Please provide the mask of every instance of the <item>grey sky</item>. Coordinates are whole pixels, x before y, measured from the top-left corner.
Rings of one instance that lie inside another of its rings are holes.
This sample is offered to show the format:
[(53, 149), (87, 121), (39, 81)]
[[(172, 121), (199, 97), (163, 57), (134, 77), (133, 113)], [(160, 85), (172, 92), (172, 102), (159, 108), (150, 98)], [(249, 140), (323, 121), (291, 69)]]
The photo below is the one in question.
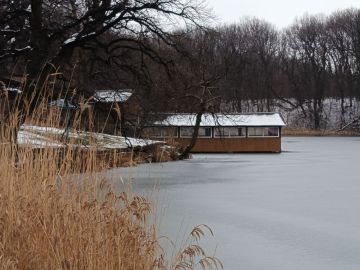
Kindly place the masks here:
[(296, 17), (300, 17), (306, 13), (311, 14), (319, 14), (317, 13), (329, 14), (337, 10), (352, 7), (360, 8), (360, 0), (207, 0), (210, 8), (212, 6), (214, 14), (218, 16), (218, 21), (226, 23), (238, 22), (241, 17), (248, 16), (253, 16), (264, 19), (280, 28), (290, 25)]

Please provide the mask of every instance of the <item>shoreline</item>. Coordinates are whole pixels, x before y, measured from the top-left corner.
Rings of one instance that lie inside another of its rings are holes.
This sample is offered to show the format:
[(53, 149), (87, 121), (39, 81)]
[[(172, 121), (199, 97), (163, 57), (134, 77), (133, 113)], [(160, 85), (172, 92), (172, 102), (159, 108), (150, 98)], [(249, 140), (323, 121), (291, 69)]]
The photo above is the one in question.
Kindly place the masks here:
[(346, 130), (342, 131), (332, 130), (322, 130), (302, 129), (298, 129), (284, 128), (283, 130), (282, 128), (281, 136), (284, 137), (296, 137), (294, 136), (303, 137), (310, 137), (314, 136), (321, 137), (353, 137), (360, 136), (360, 131), (354, 131)]

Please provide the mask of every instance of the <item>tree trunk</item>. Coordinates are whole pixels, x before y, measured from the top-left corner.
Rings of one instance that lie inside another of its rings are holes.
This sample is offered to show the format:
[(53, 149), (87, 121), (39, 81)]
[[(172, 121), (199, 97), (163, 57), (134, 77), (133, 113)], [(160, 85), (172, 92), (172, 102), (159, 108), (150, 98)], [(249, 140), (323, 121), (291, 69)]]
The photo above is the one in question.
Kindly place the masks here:
[(198, 136), (201, 120), (203, 113), (204, 115), (204, 110), (202, 110), (196, 114), (196, 120), (194, 128), (194, 132), (193, 132), (191, 140), (189, 144), (181, 154), (179, 157), (180, 160), (189, 158), (189, 155), (191, 151), (195, 145), (198, 138)]

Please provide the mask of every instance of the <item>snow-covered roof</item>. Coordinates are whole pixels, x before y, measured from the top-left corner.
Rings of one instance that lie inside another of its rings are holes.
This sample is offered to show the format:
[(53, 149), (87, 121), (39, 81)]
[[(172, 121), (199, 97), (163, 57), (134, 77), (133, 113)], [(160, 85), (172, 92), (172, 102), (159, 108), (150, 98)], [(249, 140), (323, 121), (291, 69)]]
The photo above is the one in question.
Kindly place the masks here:
[(124, 90), (99, 90), (95, 91), (94, 98), (95, 101), (102, 102), (124, 102), (128, 100), (132, 95), (133, 94), (130, 89), (126, 89)]
[[(245, 113), (241, 114), (205, 114), (202, 116), (200, 126), (284, 126), (286, 125), (284, 121), (279, 113)], [(196, 119), (196, 114), (173, 114), (167, 116), (167, 118), (161, 121), (157, 121), (153, 124), (156, 126), (194, 126)]]
[(77, 106), (68, 102), (65, 101), (65, 99), (57, 99), (59, 100), (54, 100), (49, 103), (49, 106), (52, 107), (58, 107), (62, 108), (75, 109)]

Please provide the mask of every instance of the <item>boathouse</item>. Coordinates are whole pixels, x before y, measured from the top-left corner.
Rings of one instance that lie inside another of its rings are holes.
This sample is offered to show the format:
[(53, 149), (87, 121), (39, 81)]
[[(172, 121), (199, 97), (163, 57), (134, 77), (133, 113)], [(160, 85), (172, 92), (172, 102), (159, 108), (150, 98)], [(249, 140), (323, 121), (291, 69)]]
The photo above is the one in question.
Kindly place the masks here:
[[(198, 138), (192, 152), (215, 153), (228, 152), (226, 153), (247, 152), (270, 152), (277, 153), (281, 152), (281, 128), (286, 124), (279, 113), (242, 113), (240, 114), (204, 114), (201, 119)], [(184, 148), (189, 144), (193, 133), (196, 119), (196, 114), (172, 114), (166, 116), (161, 120), (156, 121), (144, 128), (143, 136), (158, 140), (172, 141), (181, 144)]]

